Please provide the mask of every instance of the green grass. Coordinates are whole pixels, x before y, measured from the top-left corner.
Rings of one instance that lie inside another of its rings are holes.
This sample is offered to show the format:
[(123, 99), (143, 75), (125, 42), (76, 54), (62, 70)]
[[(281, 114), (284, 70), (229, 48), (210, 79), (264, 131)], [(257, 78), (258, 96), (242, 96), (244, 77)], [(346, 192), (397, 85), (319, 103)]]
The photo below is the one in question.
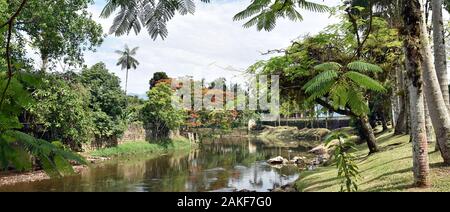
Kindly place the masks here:
[(90, 156), (99, 157), (116, 157), (133, 155), (152, 154), (160, 154), (164, 153), (168, 151), (174, 151), (178, 150), (189, 149), (190, 147), (189, 140), (182, 138), (178, 138), (173, 140), (155, 143), (150, 143), (146, 141), (140, 141), (132, 142), (121, 144), (116, 147), (97, 150), (89, 153)]
[[(361, 178), (358, 182), (359, 187), (359, 191), (369, 192), (392, 191), (439, 191), (450, 191), (450, 167), (443, 165), (439, 152), (432, 152), (434, 149), (434, 144), (430, 145), (430, 175), (432, 182), (432, 188), (421, 189), (412, 187), (413, 182), (412, 163), (412, 148), (409, 142), (409, 136), (395, 136), (391, 133), (386, 133), (378, 137), (378, 139), (382, 152), (372, 155), (368, 157), (368, 151), (365, 144), (358, 146), (354, 153), (357, 157), (358, 166), (360, 170)], [(333, 192), (340, 191), (340, 181), (337, 177), (337, 170), (334, 165), (329, 167), (323, 167), (313, 171), (309, 171), (302, 173), (296, 183), (296, 186), (299, 191), (310, 192)]]

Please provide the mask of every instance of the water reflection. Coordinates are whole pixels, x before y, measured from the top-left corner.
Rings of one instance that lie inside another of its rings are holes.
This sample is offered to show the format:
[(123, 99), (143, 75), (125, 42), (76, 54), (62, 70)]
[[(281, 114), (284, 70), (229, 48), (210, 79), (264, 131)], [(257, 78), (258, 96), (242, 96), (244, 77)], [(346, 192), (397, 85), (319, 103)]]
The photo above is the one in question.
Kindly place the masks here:
[(297, 167), (285, 167), (278, 169), (269, 166), (264, 162), (269, 158), (280, 155), (287, 158), (303, 154), (299, 151), (285, 148), (267, 148), (260, 141), (232, 138), (234, 139), (205, 140), (200, 148), (192, 151), (176, 152), (156, 158), (140, 157), (110, 161), (83, 171), (80, 175), (31, 183), (23, 183), (12, 186), (0, 187), (0, 191), (127, 191), (150, 192), (154, 191), (169, 192), (198, 191), (228, 191), (246, 189), (260, 191), (265, 191), (291, 182), (297, 179), (299, 170)]

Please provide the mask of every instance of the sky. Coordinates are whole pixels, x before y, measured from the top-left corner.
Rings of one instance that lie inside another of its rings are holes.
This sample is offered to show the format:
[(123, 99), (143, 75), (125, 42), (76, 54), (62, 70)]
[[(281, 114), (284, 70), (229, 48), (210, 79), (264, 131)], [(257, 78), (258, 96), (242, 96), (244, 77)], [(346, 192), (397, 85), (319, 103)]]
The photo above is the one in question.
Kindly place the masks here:
[[(236, 13), (244, 9), (249, 4), (251, 0), (214, 0), (209, 4), (202, 3), (196, 0), (197, 6), (195, 14), (183, 16), (178, 14), (168, 23), (169, 36), (164, 40), (158, 39), (154, 42), (144, 29), (138, 36), (131, 32), (128, 36), (117, 37), (110, 35), (105, 39), (103, 44), (94, 52), (89, 52), (85, 54), (86, 65), (90, 66), (103, 61), (109, 70), (121, 78), (123, 88), (125, 84), (125, 71), (121, 71), (120, 67), (116, 66), (118, 55), (113, 51), (123, 49), (126, 43), (131, 47), (140, 46), (137, 56), (140, 65), (136, 70), (132, 70), (129, 75), (128, 93), (143, 95), (148, 91), (148, 83), (155, 72), (164, 71), (171, 77), (192, 76), (196, 79), (204, 79), (211, 81), (220, 77), (225, 77), (228, 81), (239, 82), (242, 78), (240, 72), (256, 62), (262, 60), (267, 59), (274, 55), (264, 56), (260, 53), (268, 50), (285, 48), (295, 39), (303, 35), (317, 33), (327, 26), (338, 21), (337, 17), (331, 17), (327, 14), (323, 14), (301, 11), (305, 21), (299, 22), (293, 22), (286, 20), (279, 20), (275, 29), (269, 33), (264, 31), (258, 32), (255, 27), (246, 29), (242, 27), (243, 22), (235, 22), (231, 19)], [(93, 19), (101, 24), (105, 32), (109, 31), (113, 17), (105, 19), (98, 17), (105, 4), (105, 0), (95, 0), (95, 4), (88, 8), (93, 15)], [(332, 6), (337, 5), (341, 0), (327, 0), (326, 4)], [(321, 0), (312, 0), (316, 2), (324, 2)]]

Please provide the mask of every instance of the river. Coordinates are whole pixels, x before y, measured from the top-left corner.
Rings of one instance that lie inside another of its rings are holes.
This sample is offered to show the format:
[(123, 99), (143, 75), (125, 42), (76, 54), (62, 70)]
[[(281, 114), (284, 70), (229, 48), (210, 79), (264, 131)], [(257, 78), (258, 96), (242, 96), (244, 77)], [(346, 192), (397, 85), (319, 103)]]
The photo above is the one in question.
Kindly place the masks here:
[(304, 155), (304, 149), (268, 147), (257, 140), (237, 138), (233, 139), (218, 139), (202, 143), (198, 149), (174, 152), (158, 157), (140, 156), (124, 159), (116, 159), (92, 166), (79, 174), (58, 179), (43, 180), (38, 182), (24, 183), (0, 187), (0, 191), (35, 191), (42, 192), (46, 191), (57, 192), (117, 192), (121, 191), (134, 192), (159, 192), (230, 191), (246, 189), (247, 190), (262, 192), (293, 182), (298, 178), (300, 170), (295, 166), (287, 166), (280, 168), (271, 167), (265, 161), (270, 158), (280, 155), (286, 158), (291, 158), (295, 156)]

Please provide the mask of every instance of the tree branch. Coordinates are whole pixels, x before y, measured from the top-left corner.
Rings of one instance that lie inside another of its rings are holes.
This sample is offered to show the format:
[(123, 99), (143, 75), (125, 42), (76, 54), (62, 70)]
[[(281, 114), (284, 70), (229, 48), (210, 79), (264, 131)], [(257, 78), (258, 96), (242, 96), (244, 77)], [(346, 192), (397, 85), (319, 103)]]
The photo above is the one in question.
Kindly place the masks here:
[(0, 29), (6, 26), (6, 25), (10, 25), (17, 17), (20, 13), (24, 7), (28, 0), (23, 0), (21, 4), (17, 10), (8, 20), (8, 21), (0, 25)]
[(331, 105), (327, 102), (321, 99), (317, 99), (314, 101), (320, 105), (326, 108), (332, 112), (337, 113), (343, 115), (354, 117), (357, 117), (357, 115), (351, 111), (350, 110), (336, 109)]
[(15, 13), (10, 17), (6, 23), (0, 25), (0, 29), (8, 25), (8, 31), (6, 47), (6, 56), (8, 72), (8, 76), (7, 74), (8, 79), (7, 83), (3, 91), (0, 101), (0, 109), (1, 109), (6, 98), (6, 93), (11, 83), (13, 75), (12, 65), (11, 56), (11, 42), (13, 30), (14, 22), (15, 20), (23, 9), (28, 0), (23, 0), (21, 4)]
[(12, 35), (13, 21), (8, 25), (8, 32), (6, 48), (6, 56), (8, 72), (8, 76), (7, 74), (8, 79), (7, 83), (2, 93), (2, 96), (0, 100), (0, 110), (6, 97), (6, 93), (8, 88), (9, 88), (13, 75), (11, 59), (11, 54), (10, 50), (11, 46), (11, 39)]

